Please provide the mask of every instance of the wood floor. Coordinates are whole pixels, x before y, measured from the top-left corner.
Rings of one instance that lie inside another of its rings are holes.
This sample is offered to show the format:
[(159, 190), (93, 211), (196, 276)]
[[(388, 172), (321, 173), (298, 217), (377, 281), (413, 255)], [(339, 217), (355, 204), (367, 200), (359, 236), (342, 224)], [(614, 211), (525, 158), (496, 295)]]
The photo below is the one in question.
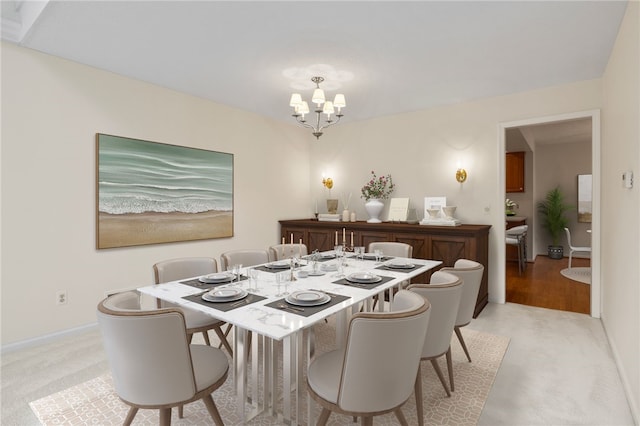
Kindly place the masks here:
[[(551, 259), (546, 256), (537, 255), (535, 262), (527, 264), (527, 269), (519, 275), (517, 262), (506, 261), (506, 301), (526, 305), (573, 312), (590, 314), (590, 285), (571, 280), (561, 275), (560, 271), (568, 266), (568, 258), (557, 260)], [(574, 258), (571, 267), (590, 266), (590, 259)]]

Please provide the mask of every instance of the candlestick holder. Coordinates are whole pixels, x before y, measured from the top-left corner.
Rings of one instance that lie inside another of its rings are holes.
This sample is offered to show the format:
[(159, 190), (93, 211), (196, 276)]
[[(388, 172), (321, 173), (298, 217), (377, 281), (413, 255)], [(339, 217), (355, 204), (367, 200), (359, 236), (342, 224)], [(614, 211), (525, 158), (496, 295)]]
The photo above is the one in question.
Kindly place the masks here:
[(297, 278), (295, 277), (295, 273), (294, 273), (297, 260), (295, 257), (291, 257), (290, 262), (290, 281), (292, 282), (297, 281)]

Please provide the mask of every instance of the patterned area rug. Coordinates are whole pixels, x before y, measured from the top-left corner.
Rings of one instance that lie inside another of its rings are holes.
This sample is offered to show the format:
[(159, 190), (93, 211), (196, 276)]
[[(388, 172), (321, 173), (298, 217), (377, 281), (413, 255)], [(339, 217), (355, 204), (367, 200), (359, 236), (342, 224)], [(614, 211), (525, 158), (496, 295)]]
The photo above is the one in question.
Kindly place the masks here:
[[(422, 362), (423, 401), (425, 413), (425, 424), (436, 425), (476, 425), (509, 342), (509, 338), (478, 332), (464, 327), (462, 331), (473, 361), (468, 363), (455, 335), (452, 342), (455, 388), (451, 398), (447, 397), (430, 363)], [(114, 391), (111, 376), (107, 374), (62, 391), (32, 402), (30, 406), (43, 425), (121, 425), (129, 408), (121, 401)], [(231, 373), (225, 384), (212, 395), (227, 426), (241, 424), (237, 416)], [(203, 403), (198, 401), (185, 406), (183, 419), (178, 419), (177, 410), (173, 410), (172, 425), (191, 425), (212, 424), (211, 419)], [(315, 326), (318, 353), (330, 350), (335, 339), (335, 330), (332, 321)], [(133, 425), (158, 425), (158, 410), (140, 410), (134, 420)], [(410, 425), (417, 424), (415, 398), (413, 395), (402, 409)], [(283, 423), (264, 412), (246, 424), (253, 425), (277, 425)], [(328, 425), (343, 425), (352, 424), (353, 418), (333, 413), (329, 420)], [(397, 420), (393, 414), (375, 417), (375, 425), (397, 425)], [(314, 403), (313, 415), (315, 420), (320, 412), (320, 408)], [(446, 377), (446, 364), (443, 357), (439, 363)]]
[(573, 267), (571, 268), (566, 268), (561, 270), (560, 273), (565, 277), (575, 281), (581, 282), (587, 284), (591, 284), (591, 267)]

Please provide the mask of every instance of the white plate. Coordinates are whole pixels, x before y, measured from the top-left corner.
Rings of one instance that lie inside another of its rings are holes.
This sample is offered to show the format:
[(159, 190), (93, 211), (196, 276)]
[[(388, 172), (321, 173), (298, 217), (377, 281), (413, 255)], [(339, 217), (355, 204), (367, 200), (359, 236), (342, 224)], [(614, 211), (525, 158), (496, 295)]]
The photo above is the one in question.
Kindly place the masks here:
[(397, 261), (393, 262), (393, 261), (386, 264), (385, 265), (386, 267), (394, 269), (411, 269), (415, 267), (415, 264), (404, 261)]
[(381, 277), (376, 275), (369, 272), (356, 272), (347, 276), (346, 279), (351, 282), (360, 283), (376, 283), (381, 281), (382, 279)]
[(301, 306), (316, 306), (321, 305), (327, 303), (331, 300), (330, 296), (324, 293), (318, 291), (308, 290), (294, 292), (286, 297), (285, 301), (291, 304)]
[(309, 272), (309, 276), (321, 276), (325, 275), (325, 272), (321, 271), (317, 270), (319, 271), (311, 271)]
[(277, 262), (272, 262), (265, 265), (267, 268), (276, 269), (285, 269), (290, 267), (290, 261), (275, 261)]
[(325, 264), (321, 265), (321, 269), (324, 271), (337, 271), (338, 267), (335, 263), (330, 263), (332, 264)]
[(215, 273), (206, 275), (199, 278), (199, 281), (205, 283), (218, 283), (229, 282), (235, 279), (235, 275), (228, 272), (222, 273)]
[(363, 258), (367, 260), (376, 260), (376, 255), (373, 253), (365, 253), (364, 255), (363, 253)]
[(325, 253), (321, 255), (322, 258), (327, 259), (333, 259), (337, 256), (336, 255), (335, 253)]
[(202, 295), (202, 299), (206, 301), (213, 302), (229, 302), (239, 300), (245, 298), (248, 294), (248, 292), (244, 290), (236, 288), (222, 288), (218, 289), (215, 289), (205, 293)]

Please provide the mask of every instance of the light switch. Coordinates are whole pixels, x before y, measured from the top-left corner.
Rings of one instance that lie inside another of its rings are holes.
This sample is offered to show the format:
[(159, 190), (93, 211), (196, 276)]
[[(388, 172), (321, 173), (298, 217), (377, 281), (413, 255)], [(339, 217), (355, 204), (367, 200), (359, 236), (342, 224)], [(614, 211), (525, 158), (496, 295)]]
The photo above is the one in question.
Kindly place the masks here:
[(625, 171), (622, 176), (623, 180), (623, 184), (624, 188), (633, 188), (633, 172), (631, 171)]

